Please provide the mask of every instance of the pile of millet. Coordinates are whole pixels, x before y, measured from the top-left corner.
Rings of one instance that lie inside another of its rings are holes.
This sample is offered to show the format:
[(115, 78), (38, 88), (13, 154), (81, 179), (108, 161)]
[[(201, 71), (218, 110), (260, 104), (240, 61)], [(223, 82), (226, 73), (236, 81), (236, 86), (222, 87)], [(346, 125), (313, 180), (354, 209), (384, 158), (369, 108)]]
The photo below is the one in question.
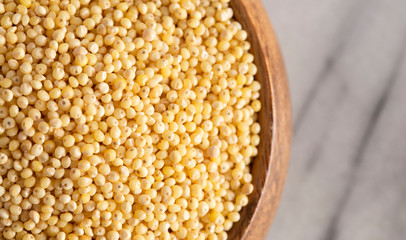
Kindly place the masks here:
[(246, 33), (234, 18), (228, 0), (0, 0), (0, 239), (113, 240), (193, 239), (226, 240), (229, 228), (240, 219), (240, 211), (248, 202), (248, 196), (253, 190), (249, 165), (258, 152), (260, 126), (256, 118), (261, 106), (259, 99), (260, 83), (253, 78), (257, 71)]

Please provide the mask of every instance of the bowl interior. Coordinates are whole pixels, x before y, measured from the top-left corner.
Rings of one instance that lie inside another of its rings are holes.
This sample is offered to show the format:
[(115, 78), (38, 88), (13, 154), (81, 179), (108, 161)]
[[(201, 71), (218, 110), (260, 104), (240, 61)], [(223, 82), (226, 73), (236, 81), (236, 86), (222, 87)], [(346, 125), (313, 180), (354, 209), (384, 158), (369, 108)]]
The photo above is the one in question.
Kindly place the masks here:
[[(250, 200), (248, 205), (241, 210), (241, 219), (233, 225), (232, 229), (229, 232), (229, 239), (236, 240), (242, 238), (254, 215), (264, 187), (270, 163), (271, 148), (273, 136), (272, 137), (273, 122), (272, 105), (270, 81), (270, 77), (267, 71), (260, 71), (266, 68), (265, 56), (261, 48), (257, 34), (253, 29), (258, 29), (253, 27), (250, 18), (246, 17), (248, 13), (246, 9), (239, 2), (244, 0), (230, 2), (234, 12), (234, 17), (241, 23), (243, 27), (248, 33), (249, 42), (251, 43), (251, 51), (255, 58), (255, 62), (258, 68), (258, 73), (256, 74), (256, 78), (261, 84), (260, 99), (262, 104), (262, 108), (258, 115), (258, 119), (261, 126), (260, 136), (261, 140), (258, 149), (258, 155), (252, 161), (250, 166), (253, 177), (254, 192), (249, 197)], [(268, 16), (262, 16), (266, 18)]]

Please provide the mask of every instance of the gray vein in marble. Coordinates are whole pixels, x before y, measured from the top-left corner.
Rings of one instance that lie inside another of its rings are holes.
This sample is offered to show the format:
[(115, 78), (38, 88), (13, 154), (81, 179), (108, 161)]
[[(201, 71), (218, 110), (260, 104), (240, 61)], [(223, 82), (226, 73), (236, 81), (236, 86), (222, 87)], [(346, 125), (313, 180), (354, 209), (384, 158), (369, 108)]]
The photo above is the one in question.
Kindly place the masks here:
[[(324, 141), (330, 132), (329, 133), (329, 128), (326, 124), (323, 129), (315, 129), (315, 131), (321, 131), (322, 133), (316, 146), (310, 155), (309, 159), (306, 162), (306, 170), (310, 175), (314, 168), (321, 159), (321, 155), (323, 148), (322, 148)], [(338, 96), (333, 100), (338, 108), (343, 102), (348, 92), (348, 90), (345, 84), (341, 84), (337, 91), (339, 92)], [(332, 114), (328, 116), (329, 120), (327, 121), (332, 121), (336, 115)], [(318, 128), (318, 125), (314, 127)]]
[[(354, 158), (353, 158), (351, 171), (348, 179), (346, 179), (346, 184), (345, 189), (334, 213), (329, 224), (325, 235), (324, 240), (336, 240), (338, 231), (338, 224), (342, 215), (343, 211), (341, 210), (345, 209), (352, 194), (354, 187), (354, 182), (356, 182), (357, 173), (359, 169), (362, 160), (368, 146), (370, 142), (372, 135), (376, 129), (376, 126), (387, 103), (393, 86), (398, 78), (401, 67), (405, 58), (406, 52), (406, 44), (403, 44), (396, 58), (394, 66), (388, 78), (387, 83), (377, 103), (367, 124), (360, 143)], [(403, 42), (406, 43), (406, 39), (405, 37)]]
[(337, 40), (335, 44), (331, 49), (327, 57), (323, 67), (311, 87), (304, 99), (302, 107), (299, 110), (294, 120), (294, 134), (301, 128), (301, 124), (306, 117), (309, 107), (314, 101), (318, 91), (323, 88), (324, 82), (328, 80), (328, 77), (331, 73), (335, 66), (343, 51), (347, 46), (348, 41), (348, 37), (354, 30), (353, 23), (356, 22), (359, 17), (359, 12), (365, 0), (357, 0), (359, 1), (354, 1), (354, 5), (349, 10), (345, 19), (347, 19), (341, 25), (339, 31), (337, 31)]
[[(405, 206), (406, 192), (406, 142), (404, 136), (406, 129), (406, 109), (404, 105), (406, 98), (406, 61), (398, 59), (406, 42), (403, 35), (406, 29), (406, 0), (282, 0), (263, 0), (269, 12), (282, 47), (291, 84), (292, 102), (296, 125), (290, 170), (280, 207), (267, 240), (381, 240), (388, 239), (399, 240), (406, 239), (406, 210)], [(335, 56), (334, 51), (340, 44), (344, 44)], [(318, 80), (321, 86), (314, 90)]]

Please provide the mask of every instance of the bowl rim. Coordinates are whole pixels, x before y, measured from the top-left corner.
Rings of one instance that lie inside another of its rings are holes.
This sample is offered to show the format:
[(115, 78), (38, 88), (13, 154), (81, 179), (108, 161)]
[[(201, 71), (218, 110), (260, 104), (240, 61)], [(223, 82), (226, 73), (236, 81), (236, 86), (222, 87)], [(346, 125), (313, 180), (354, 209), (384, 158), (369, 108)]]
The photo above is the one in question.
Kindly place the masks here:
[[(241, 212), (241, 220), (235, 224), (229, 232), (229, 239), (255, 240), (264, 239), (275, 215), (281, 196), (287, 173), (289, 162), (291, 141), (292, 137), (292, 118), (289, 88), (284, 64), (277, 39), (274, 32), (265, 9), (260, 0), (231, 0), (230, 4), (234, 11), (234, 16), (243, 26), (248, 33), (257, 66), (259, 70), (257, 74), (262, 87), (261, 96), (262, 109), (259, 117), (261, 124), (261, 142), (257, 152), (259, 156), (254, 159), (252, 165), (254, 172), (256, 168), (263, 168), (262, 172), (256, 175), (253, 172), (253, 180), (254, 186), (262, 186), (261, 191), (254, 191), (250, 196), (250, 202)], [(270, 141), (263, 141), (266, 139), (270, 139)], [(266, 93), (270, 93), (269, 97)]]

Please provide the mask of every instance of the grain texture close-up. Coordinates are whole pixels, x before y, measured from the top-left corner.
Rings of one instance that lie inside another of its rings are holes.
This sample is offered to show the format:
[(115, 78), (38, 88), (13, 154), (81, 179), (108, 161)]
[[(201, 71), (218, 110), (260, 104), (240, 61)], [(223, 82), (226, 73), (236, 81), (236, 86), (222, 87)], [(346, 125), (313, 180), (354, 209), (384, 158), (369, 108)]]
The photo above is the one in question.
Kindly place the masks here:
[(276, 41), (260, 1), (205, 0), (0, 0), (0, 239), (112, 240), (195, 239), (223, 240), (228, 239), (259, 239), (264, 237), (277, 208), (286, 174), (290, 140), (290, 105), (284, 68)]

